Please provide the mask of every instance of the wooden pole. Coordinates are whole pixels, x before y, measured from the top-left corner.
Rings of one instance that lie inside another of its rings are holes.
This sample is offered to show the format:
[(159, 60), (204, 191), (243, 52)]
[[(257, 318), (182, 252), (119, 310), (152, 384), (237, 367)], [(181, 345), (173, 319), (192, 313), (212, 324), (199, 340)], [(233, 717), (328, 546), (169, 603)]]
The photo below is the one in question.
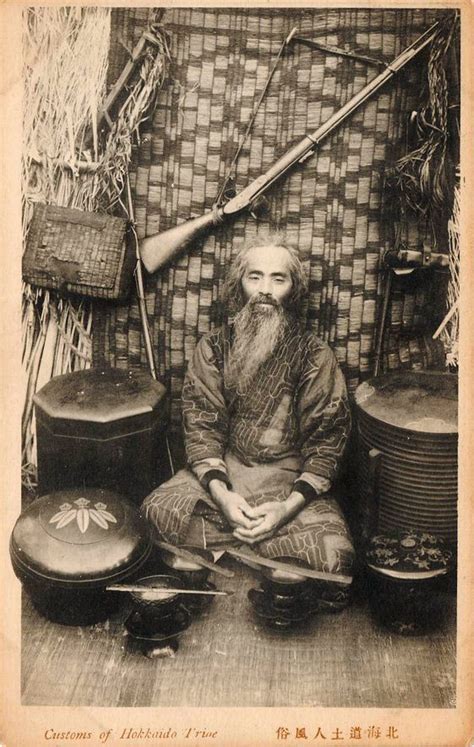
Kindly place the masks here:
[(156, 366), (149, 325), (145, 299), (142, 266), (138, 238), (136, 233), (132, 198), (129, 178), (127, 173), (126, 183), (127, 187), (128, 213), (132, 224), (132, 230), (134, 238), (137, 263), (135, 269), (134, 273), (137, 291), (138, 302), (146, 353), (151, 376), (156, 380), (157, 379)]

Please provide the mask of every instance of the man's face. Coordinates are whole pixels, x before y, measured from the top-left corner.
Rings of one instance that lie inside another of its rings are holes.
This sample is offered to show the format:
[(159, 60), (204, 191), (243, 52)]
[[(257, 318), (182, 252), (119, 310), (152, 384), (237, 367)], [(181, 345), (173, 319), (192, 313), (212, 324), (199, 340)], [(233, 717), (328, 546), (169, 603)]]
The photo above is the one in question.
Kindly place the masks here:
[(245, 300), (247, 302), (260, 294), (268, 297), (257, 304), (263, 308), (266, 304), (271, 304), (271, 298), (283, 305), (290, 295), (292, 288), (292, 279), (288, 268), (289, 260), (288, 252), (284, 247), (276, 246), (262, 246), (251, 249), (247, 256), (247, 266), (242, 279), (242, 288)]

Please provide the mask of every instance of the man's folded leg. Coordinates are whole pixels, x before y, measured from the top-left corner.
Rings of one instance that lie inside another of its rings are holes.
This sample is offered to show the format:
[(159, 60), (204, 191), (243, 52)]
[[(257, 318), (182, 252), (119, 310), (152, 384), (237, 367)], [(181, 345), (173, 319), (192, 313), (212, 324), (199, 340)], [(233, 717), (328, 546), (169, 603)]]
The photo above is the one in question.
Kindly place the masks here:
[[(325, 497), (307, 506), (291, 521), (280, 529), (272, 538), (250, 546), (253, 552), (269, 559), (284, 557), (305, 561), (314, 570), (352, 578), (355, 555), (349, 529), (337, 502), (333, 498)], [(250, 548), (234, 538), (230, 528), (218, 511), (203, 503), (198, 503), (189, 524), (185, 544), (213, 549), (222, 549), (226, 546)], [(317, 607), (322, 610), (339, 611), (349, 604), (351, 597), (351, 585), (330, 580), (326, 581), (314, 580), (313, 595)]]
[[(306, 562), (314, 570), (352, 578), (355, 558), (355, 553), (349, 529), (337, 501), (329, 496), (319, 499), (305, 507), (295, 518), (279, 529), (275, 536), (258, 544), (253, 549), (264, 557), (271, 559), (279, 557), (295, 558)], [(339, 611), (349, 604), (351, 597), (351, 584), (315, 580), (313, 589), (314, 597), (320, 610)]]

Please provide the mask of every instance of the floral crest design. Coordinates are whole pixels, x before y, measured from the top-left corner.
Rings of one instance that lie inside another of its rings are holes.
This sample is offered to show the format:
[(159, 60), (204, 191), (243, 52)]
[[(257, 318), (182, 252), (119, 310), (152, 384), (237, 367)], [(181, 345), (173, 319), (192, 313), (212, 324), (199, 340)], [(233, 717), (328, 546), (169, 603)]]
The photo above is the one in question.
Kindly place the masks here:
[(117, 520), (111, 512), (106, 510), (107, 504), (100, 502), (94, 503), (93, 507), (88, 505), (92, 502), (85, 498), (81, 497), (73, 502), (73, 504), (66, 502), (61, 505), (59, 510), (49, 521), (50, 524), (56, 524), (56, 529), (61, 529), (75, 521), (81, 533), (86, 533), (91, 521), (103, 529), (107, 530), (112, 523), (117, 523)]

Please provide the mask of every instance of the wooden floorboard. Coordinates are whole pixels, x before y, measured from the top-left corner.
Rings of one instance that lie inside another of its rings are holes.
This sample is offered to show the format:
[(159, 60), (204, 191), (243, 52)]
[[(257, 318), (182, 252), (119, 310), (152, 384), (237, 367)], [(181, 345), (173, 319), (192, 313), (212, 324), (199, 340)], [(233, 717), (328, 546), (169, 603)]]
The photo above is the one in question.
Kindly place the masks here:
[(216, 598), (209, 609), (194, 621), (180, 638), (180, 648), (173, 658), (151, 659), (129, 650), (121, 618), (87, 627), (69, 627), (53, 624), (40, 616), (25, 596), (22, 619), (22, 701), (24, 705), (133, 706), (287, 706), (448, 708), (455, 706), (456, 655), (455, 595), (446, 595), (448, 612), (444, 628), (428, 636), (404, 637), (390, 634), (375, 625), (363, 596), (356, 599), (352, 606), (339, 614), (319, 614), (306, 628), (291, 634), (280, 634), (262, 628), (253, 617), (246, 595), (249, 588), (258, 584), (250, 569), (234, 564), (235, 577), (213, 579), (220, 588), (236, 590), (233, 596)]

